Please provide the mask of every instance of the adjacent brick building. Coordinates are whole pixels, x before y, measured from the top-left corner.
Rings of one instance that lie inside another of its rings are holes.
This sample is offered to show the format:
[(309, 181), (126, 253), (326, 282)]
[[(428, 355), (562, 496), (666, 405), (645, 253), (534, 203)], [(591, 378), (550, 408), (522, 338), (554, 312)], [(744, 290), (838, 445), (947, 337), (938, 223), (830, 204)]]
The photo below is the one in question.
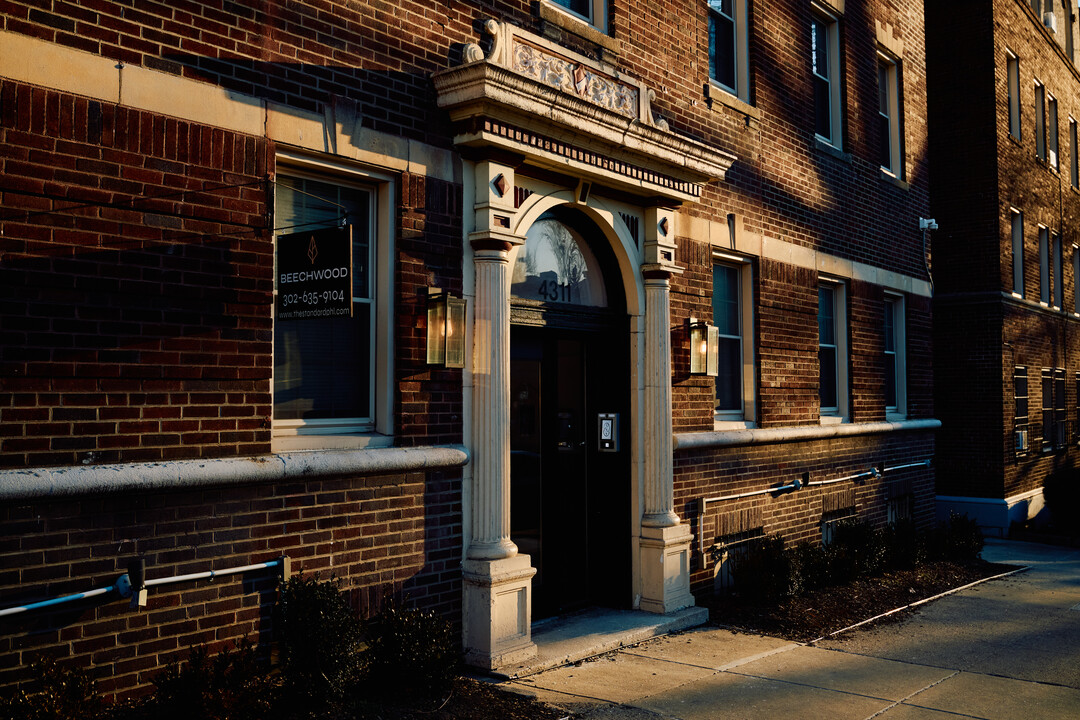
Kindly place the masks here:
[[(822, 538), (839, 518), (932, 520), (935, 430), (925, 222), (929, 214), (924, 30), (921, 2), (611, 2), (539, 2), (378, 6), (364, 3), (73, 3), (51, 11), (15, 1), (0, 8), (0, 488), (0, 598), (4, 607), (110, 585), (139, 556), (153, 579), (291, 558), (293, 568), (338, 577), (362, 613), (375, 612), (386, 593), (399, 593), (460, 623), (467, 659), (488, 669), (531, 660), (531, 619), (595, 605), (649, 611), (685, 624), (702, 620), (693, 598), (725, 582), (724, 553), (756, 534), (781, 533), (788, 543)], [(0, 618), (0, 682), (13, 683), (39, 652), (91, 666), (106, 693), (131, 693), (192, 644), (271, 636), (272, 573), (252, 571), (239, 578), (153, 587), (142, 610), (110, 594), (61, 608)], [(464, 298), (464, 321), (435, 333), (436, 298)], [(691, 353), (705, 342), (714, 355), (701, 375)]]
[(1065, 2), (1000, 0), (991, 4), (950, 8), (938, 3), (927, 4), (927, 28), (933, 213), (939, 224), (933, 254), (936, 402), (943, 425), (939, 437), (937, 478), (940, 510), (966, 512), (992, 533), (1006, 533), (1012, 523), (1034, 518), (1042, 508), (1042, 485), (1050, 471), (1075, 462), (1078, 405), (1077, 322), (1080, 316), (1076, 222), (1080, 208), (1077, 153), (1078, 73), (1076, 6)]

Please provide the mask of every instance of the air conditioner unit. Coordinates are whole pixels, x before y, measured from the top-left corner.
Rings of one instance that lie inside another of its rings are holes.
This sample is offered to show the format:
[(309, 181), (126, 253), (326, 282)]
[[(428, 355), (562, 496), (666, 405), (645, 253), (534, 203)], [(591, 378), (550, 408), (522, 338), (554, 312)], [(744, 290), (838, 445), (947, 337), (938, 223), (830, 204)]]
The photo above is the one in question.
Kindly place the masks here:
[(1028, 449), (1028, 429), (1019, 429), (1015, 431), (1015, 448), (1016, 452), (1026, 452)]
[(1044, 25), (1052, 32), (1056, 33), (1057, 25), (1056, 14), (1052, 11), (1044, 13), (1043, 18)]

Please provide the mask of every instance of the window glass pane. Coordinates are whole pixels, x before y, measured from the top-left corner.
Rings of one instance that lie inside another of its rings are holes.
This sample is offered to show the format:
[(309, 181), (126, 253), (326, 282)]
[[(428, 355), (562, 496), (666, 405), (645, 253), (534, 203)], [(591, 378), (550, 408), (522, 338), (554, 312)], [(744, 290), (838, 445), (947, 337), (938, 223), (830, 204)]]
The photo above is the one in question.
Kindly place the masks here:
[(1007, 59), (1008, 87), (1009, 99), (1009, 124), (1010, 134), (1015, 138), (1019, 139), (1021, 135), (1020, 110), (1019, 87), (1019, 63), (1017, 58), (1010, 55)]
[(1036, 154), (1041, 160), (1046, 158), (1045, 108), (1045, 91), (1043, 86), (1037, 83), (1035, 87), (1035, 110)]
[(885, 404), (887, 408), (894, 408), (897, 406), (896, 383), (896, 357), (894, 353), (885, 355)]
[(710, 75), (726, 88), (734, 92), (736, 88), (736, 27), (732, 0), (710, 0), (710, 25), (709, 29), (710, 55)]
[(832, 139), (831, 99), (828, 36), (828, 27), (821, 19), (814, 18), (811, 22), (811, 59), (814, 78), (815, 132), (823, 138)]
[(891, 301), (886, 301), (885, 305), (884, 322), (884, 343), (886, 352), (894, 353), (896, 349), (894, 318), (896, 310), (895, 304)]
[(836, 356), (836, 348), (821, 346), (819, 352), (820, 384), (819, 388), (820, 402), (822, 408), (837, 408)]
[(553, 0), (554, 3), (570, 10), (575, 13), (580, 15), (588, 19), (592, 20), (591, 4), (591, 0)]
[(732, 266), (715, 265), (713, 269), (713, 323), (719, 331), (719, 370), (716, 382), (718, 411), (738, 411), (742, 409), (742, 347), (740, 269)]
[(1075, 188), (1080, 188), (1080, 167), (1078, 167), (1077, 128), (1077, 124), (1075, 120), (1070, 119), (1069, 124), (1069, 142), (1070, 164), (1070, 179), (1071, 185)]
[(542, 217), (527, 230), (525, 246), (519, 250), (513, 270), (510, 293), (515, 297), (557, 303), (598, 307), (607, 307), (605, 286), (598, 262), (590, 249), (577, 232), (558, 220), (550, 217)]
[(819, 344), (835, 345), (834, 291), (830, 288), (823, 286), (819, 288), (819, 308), (818, 313), (819, 335)]
[(1012, 224), (1013, 281), (1013, 292), (1020, 296), (1024, 296), (1023, 259), (1023, 223), (1022, 214), (1018, 212), (1012, 212), (1011, 216)]
[(1051, 97), (1048, 102), (1048, 130), (1047, 128), (1049, 161), (1052, 166), (1058, 168), (1058, 136), (1057, 113), (1057, 100)]
[(819, 392), (821, 408), (832, 409), (837, 407), (837, 397), (838, 374), (835, 317), (835, 289), (819, 285), (819, 307), (818, 314), (819, 336)]
[(713, 303), (714, 323), (718, 328), (721, 335), (732, 336), (740, 336), (739, 285), (739, 269), (729, 266), (715, 265), (713, 275)]
[(742, 409), (742, 359), (741, 342), (737, 338), (720, 337), (719, 342), (719, 371), (716, 379), (717, 401), (716, 409), (722, 411), (737, 411)]
[(1053, 285), (1053, 289), (1054, 307), (1061, 308), (1063, 305), (1063, 255), (1062, 244), (1060, 235), (1055, 235), (1053, 239), (1053, 276), (1056, 280), (1052, 281)]
[(348, 224), (351, 228), (353, 251), (353, 317), (317, 317), (274, 321), (274, 418), (283, 420), (352, 418), (366, 420), (372, 417), (371, 372), (371, 327), (373, 307), (371, 272), (370, 193), (364, 189), (342, 186), (310, 179), (280, 176), (276, 184), (275, 231), (278, 236)]
[(1040, 299), (1042, 303), (1049, 304), (1050, 300), (1049, 255), (1048, 243), (1049, 245), (1048, 230), (1040, 227), (1039, 232), (1040, 277)]

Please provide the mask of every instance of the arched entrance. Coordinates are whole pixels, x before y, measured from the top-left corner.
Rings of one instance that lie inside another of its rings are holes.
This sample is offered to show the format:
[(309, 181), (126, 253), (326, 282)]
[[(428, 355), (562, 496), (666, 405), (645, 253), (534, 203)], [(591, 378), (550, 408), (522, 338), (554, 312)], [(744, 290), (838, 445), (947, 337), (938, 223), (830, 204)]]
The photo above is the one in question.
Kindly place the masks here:
[(631, 600), (631, 482), (629, 440), (629, 343), (625, 296), (612, 250), (602, 232), (580, 211), (565, 205), (548, 210), (530, 226), (511, 270), (511, 365), (510, 369), (511, 537), (521, 552), (529, 554), (537, 571), (532, 582), (533, 618), (540, 618), (591, 605), (629, 607)]

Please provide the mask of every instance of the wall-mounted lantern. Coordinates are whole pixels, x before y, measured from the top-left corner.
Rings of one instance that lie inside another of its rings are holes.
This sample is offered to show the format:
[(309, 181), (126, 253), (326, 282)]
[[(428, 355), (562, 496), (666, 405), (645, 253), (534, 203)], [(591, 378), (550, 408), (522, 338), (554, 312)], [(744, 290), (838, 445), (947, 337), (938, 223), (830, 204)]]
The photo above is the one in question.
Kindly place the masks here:
[(465, 330), (466, 300), (454, 297), (447, 292), (436, 288), (429, 288), (429, 296), (427, 302), (427, 365), (442, 365), (449, 368), (463, 368), (465, 360)]
[(689, 325), (690, 349), (690, 374), (716, 377), (718, 373), (719, 339), (719, 329), (704, 321), (699, 321), (694, 318), (690, 318)]

